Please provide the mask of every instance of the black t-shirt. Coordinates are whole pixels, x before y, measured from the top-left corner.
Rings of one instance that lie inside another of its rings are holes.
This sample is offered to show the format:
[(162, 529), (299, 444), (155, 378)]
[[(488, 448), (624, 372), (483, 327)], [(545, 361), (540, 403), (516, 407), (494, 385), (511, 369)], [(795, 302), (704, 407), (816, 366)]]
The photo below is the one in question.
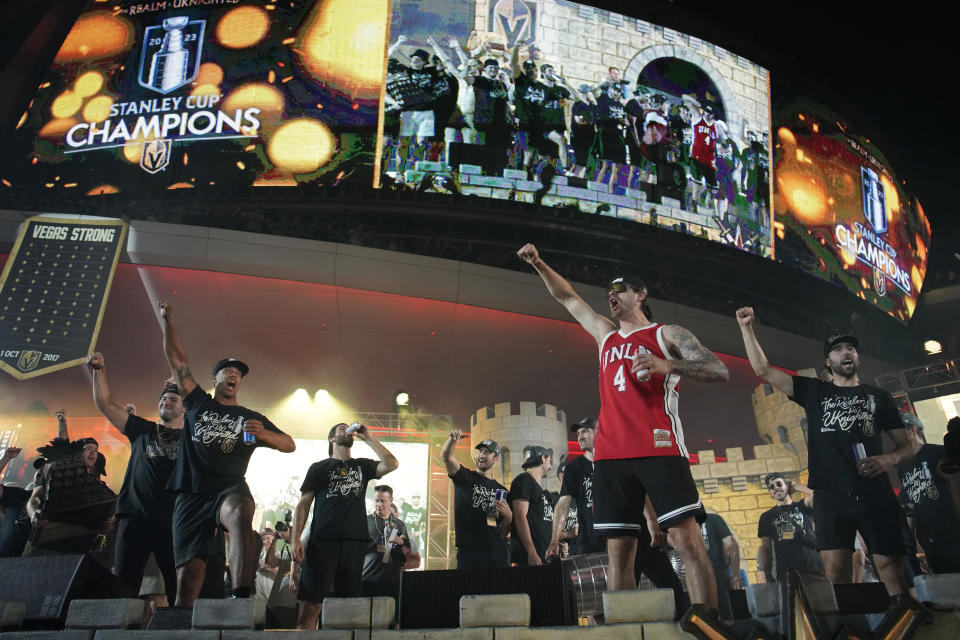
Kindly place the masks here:
[(814, 378), (794, 376), (792, 400), (805, 408), (808, 425), (809, 487), (843, 493), (875, 493), (892, 490), (886, 474), (873, 478), (865, 478), (857, 474), (853, 447), (857, 443), (863, 443), (867, 457), (883, 454), (882, 431), (904, 428), (891, 394), (881, 389), (865, 384), (854, 387), (842, 387)]
[(602, 126), (608, 128), (616, 128), (622, 121), (625, 115), (624, 105), (618, 99), (610, 98), (606, 93), (602, 93), (598, 99), (597, 104), (598, 123)]
[(368, 540), (365, 503), (366, 488), (370, 480), (377, 478), (378, 461), (364, 458), (344, 460), (330, 458), (311, 464), (301, 487), (301, 492), (315, 492), (313, 518), (310, 535), (311, 539), (331, 539)]
[[(532, 541), (536, 551), (541, 560), (545, 559), (546, 550), (549, 545), (552, 535), (552, 507), (546, 498), (540, 485), (529, 473), (523, 472), (514, 479), (510, 488), (509, 497), (512, 509), (515, 500), (524, 500), (528, 502), (526, 520), (529, 526)], [(515, 515), (512, 536), (512, 561), (521, 566), (527, 563), (527, 553), (519, 539)]]
[(433, 108), (437, 97), (437, 70), (431, 67), (424, 67), (418, 70), (402, 65), (397, 65), (395, 69), (396, 73), (388, 77), (387, 84), (387, 89), (390, 94), (401, 103), (402, 110), (429, 110)]
[(577, 504), (577, 514), (579, 522), (578, 545), (580, 553), (598, 552), (606, 550), (602, 538), (596, 533), (594, 528), (592, 488), (594, 464), (583, 455), (568, 463), (565, 469), (560, 495), (570, 495)]
[(515, 115), (521, 126), (535, 124), (540, 121), (542, 109), (547, 95), (548, 88), (538, 81), (530, 80), (525, 74), (514, 79), (515, 89), (514, 97)]
[[(572, 109), (573, 127), (589, 127), (595, 124), (597, 117), (597, 107), (581, 100), (574, 103)], [(577, 124), (576, 118), (579, 116), (582, 122)]]
[(634, 98), (629, 99), (624, 106), (624, 111), (626, 115), (639, 119), (639, 124), (642, 128), (644, 121), (644, 110), (639, 101)]
[(254, 449), (265, 444), (259, 440), (251, 443), (243, 443), (243, 425), (247, 420), (254, 419), (261, 421), (266, 429), (278, 433), (283, 433), (262, 414), (238, 405), (222, 405), (197, 386), (183, 401), (186, 410), (184, 428), (176, 463), (167, 486), (168, 491), (202, 494), (219, 492), (231, 486), (243, 482), (249, 461)]
[(823, 574), (822, 558), (817, 550), (816, 537), (813, 522), (813, 510), (802, 501), (784, 505), (777, 505), (761, 515), (758, 524), (758, 538), (771, 538), (773, 545), (773, 561), (774, 573), (780, 579), (790, 570), (794, 569), (807, 573)]
[[(404, 548), (411, 549), (410, 540), (405, 524), (392, 514), (388, 518), (388, 523), (375, 514), (369, 514), (367, 518), (367, 530), (370, 542), (365, 555), (361, 577), (362, 582), (380, 582), (399, 583), (402, 566), (405, 561)], [(385, 530), (387, 526), (398, 531), (393, 541), (388, 563), (383, 562), (385, 543)]]
[(485, 551), (492, 549), (503, 549), (504, 545), (499, 526), (491, 526), (488, 522), (488, 516), (495, 518), (498, 525), (502, 519), (493, 507), (496, 491), (506, 489), (500, 483), (462, 465), (455, 474), (450, 475), (454, 485), (455, 494), (454, 509), (456, 547)]
[(725, 521), (718, 514), (707, 513), (704, 521), (700, 526), (701, 532), (706, 550), (712, 564), (719, 584), (727, 584), (729, 580), (729, 564), (723, 544), (723, 539), (732, 535)]
[(0, 513), (2, 513), (2, 523), (0, 523), (0, 558), (7, 557), (20, 557), (32, 531), (32, 527), (25, 508), (32, 492), (16, 486), (4, 486), (0, 495)]
[(554, 85), (546, 88), (546, 96), (542, 108), (541, 119), (545, 128), (557, 130), (565, 129), (565, 112), (562, 101), (568, 99), (572, 96), (565, 87), (558, 85)]
[(457, 105), (457, 100), (459, 89), (459, 82), (456, 77), (438, 68), (435, 73), (435, 79), (432, 89), (435, 97), (434, 110), (443, 121), (437, 124), (438, 126), (445, 124), (451, 113)]
[(899, 476), (903, 489), (901, 495), (912, 507), (921, 539), (929, 539), (934, 548), (955, 545), (957, 536), (957, 516), (953, 507), (949, 485), (937, 472), (937, 465), (944, 456), (944, 446), (925, 443), (913, 458), (898, 469)]
[(117, 502), (116, 516), (139, 517), (168, 521), (173, 511), (174, 495), (165, 489), (176, 462), (183, 430), (167, 428), (135, 415), (129, 415), (124, 428), (124, 435), (130, 440), (131, 454)]
[(473, 82), (473, 86), (475, 98), (474, 125), (507, 125), (506, 117), (508, 93), (507, 88), (503, 83), (496, 79), (492, 80), (483, 76), (476, 76)]

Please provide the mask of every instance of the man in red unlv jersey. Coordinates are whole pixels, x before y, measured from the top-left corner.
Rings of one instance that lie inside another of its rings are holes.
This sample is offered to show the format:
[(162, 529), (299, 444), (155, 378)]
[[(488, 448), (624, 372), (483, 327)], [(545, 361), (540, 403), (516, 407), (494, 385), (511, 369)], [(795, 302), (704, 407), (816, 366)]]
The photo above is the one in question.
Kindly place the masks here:
[(679, 379), (685, 377), (705, 382), (728, 381), (727, 367), (688, 330), (676, 325), (663, 325), (652, 322), (645, 286), (638, 277), (616, 277), (608, 285), (608, 299), (612, 320), (595, 312), (573, 289), (569, 283), (542, 261), (534, 245), (526, 244), (517, 255), (537, 270), (550, 292), (594, 338), (600, 347), (599, 383), (601, 406), (595, 438), (594, 506), (595, 530), (608, 538), (609, 570), (608, 587), (612, 589), (636, 589), (633, 566), (639, 540), (648, 545), (651, 535), (657, 537), (661, 531), (647, 531), (643, 510), (648, 496), (657, 516), (650, 527), (666, 530), (668, 542), (678, 551), (685, 565), (691, 604), (717, 611), (716, 582), (695, 516), (703, 510), (690, 469), (677, 407)]

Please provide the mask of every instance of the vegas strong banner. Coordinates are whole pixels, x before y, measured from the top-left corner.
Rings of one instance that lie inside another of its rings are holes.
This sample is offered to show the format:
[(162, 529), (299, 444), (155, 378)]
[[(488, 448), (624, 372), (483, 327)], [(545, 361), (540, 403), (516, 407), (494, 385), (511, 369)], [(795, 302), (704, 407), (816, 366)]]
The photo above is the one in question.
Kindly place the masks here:
[(65, 219), (39, 216), (28, 219), (22, 227), (13, 251), (7, 261), (0, 282), (0, 368), (18, 379), (26, 379), (82, 363), (95, 345), (118, 259), (124, 247), (128, 225), (124, 221), (97, 219)]

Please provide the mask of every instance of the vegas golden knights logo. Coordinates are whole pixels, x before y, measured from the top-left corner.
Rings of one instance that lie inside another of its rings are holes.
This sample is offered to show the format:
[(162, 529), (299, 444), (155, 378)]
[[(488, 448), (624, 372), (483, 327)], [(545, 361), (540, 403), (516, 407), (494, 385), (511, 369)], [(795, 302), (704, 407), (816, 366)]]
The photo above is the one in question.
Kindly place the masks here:
[(501, 36), (506, 42), (508, 48), (512, 48), (522, 43), (533, 41), (536, 25), (536, 3), (520, 0), (498, 0), (491, 10), (490, 19), (490, 31)]
[(886, 286), (886, 278), (884, 272), (875, 266), (873, 270), (874, 288), (879, 297), (884, 297), (887, 291)]
[(140, 167), (145, 171), (151, 174), (155, 174), (166, 168), (169, 164), (172, 146), (172, 140), (168, 139), (157, 139), (143, 142), (143, 147), (140, 162)]
[(20, 370), (24, 372), (30, 371), (36, 368), (39, 363), (42, 356), (42, 352), (33, 350), (23, 351), (20, 356), (17, 365)]

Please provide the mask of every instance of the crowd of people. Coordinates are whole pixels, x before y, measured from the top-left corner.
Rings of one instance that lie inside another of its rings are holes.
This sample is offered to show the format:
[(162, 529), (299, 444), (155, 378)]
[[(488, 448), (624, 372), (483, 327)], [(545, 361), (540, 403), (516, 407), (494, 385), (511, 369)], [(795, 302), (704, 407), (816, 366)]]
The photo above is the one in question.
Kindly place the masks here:
[[(206, 393), (193, 375), (168, 302), (159, 302), (163, 349), (173, 375), (161, 388), (155, 422), (140, 417), (132, 405), (123, 406), (113, 398), (102, 353), (88, 357), (95, 406), (132, 445), (121, 492), (108, 510), (54, 537), (49, 534), (58, 517), (50, 505), (66, 493), (56, 470), (74, 464), (88, 483), (101, 483), (106, 464), (94, 438), (69, 439), (64, 412), (58, 412), (58, 437), (40, 451), (32, 487), (0, 487), (4, 515), (0, 548), (6, 556), (102, 550), (105, 539), (114, 539), (112, 566), (120, 581), (155, 605), (191, 606), (199, 596), (217, 593), (241, 598), (287, 590), (299, 600), (298, 628), (316, 628), (326, 596), (399, 595), (400, 574), (421, 564), (418, 546), (397, 513), (389, 484), (375, 484), (373, 513), (366, 513), (366, 487), (398, 469), (399, 460), (363, 425), (339, 423), (328, 430), (328, 457), (309, 466), (302, 483), (299, 502), (284, 521), (258, 533), (253, 528), (254, 500), (245, 479), (249, 458), (258, 446), (292, 453), (296, 443), (265, 416), (240, 405), (238, 395), (249, 365), (226, 357), (212, 368), (213, 394)], [(680, 379), (723, 384), (729, 376), (726, 366), (685, 327), (655, 323), (642, 278), (629, 274), (613, 277), (608, 284), (609, 316), (595, 312), (529, 243), (516, 253), (541, 276), (548, 291), (598, 343), (600, 414), (569, 426), (584, 454), (557, 467), (562, 489), (555, 495), (542, 489), (556, 459), (553, 450), (532, 442), (524, 451), (523, 471), (506, 488), (493, 478), (501, 448), (491, 438), (475, 443), (475, 470), (462, 465), (454, 452), (464, 433), (454, 428), (440, 453), (454, 487), (454, 525), (459, 569), (541, 564), (567, 555), (607, 552), (607, 589), (635, 589), (643, 573), (656, 586), (675, 589), (678, 612), (693, 611), (710, 625), (733, 617), (728, 591), (743, 586), (739, 548), (728, 526), (715, 514), (706, 513), (691, 473), (678, 404)], [(886, 473), (898, 473), (913, 533), (925, 553), (913, 571), (960, 572), (960, 545), (957, 541), (960, 466), (942, 446), (926, 444), (917, 417), (899, 412), (890, 393), (860, 382), (858, 340), (850, 334), (835, 334), (824, 340), (823, 361), (829, 380), (789, 375), (770, 365), (754, 334), (755, 312), (746, 306), (735, 314), (755, 374), (804, 408), (808, 422), (809, 482), (801, 486), (773, 472), (763, 480), (776, 505), (758, 519), (759, 571), (764, 580), (783, 581), (789, 572), (821, 573), (836, 584), (855, 580), (857, 540), (896, 607), (913, 610), (925, 621), (931, 614), (909, 593), (910, 554), (902, 532), (908, 522)], [(683, 563), (686, 592), (664, 549), (668, 544)], [(355, 438), (367, 443), (377, 459), (351, 457)], [(0, 458), (0, 473), (22, 451), (8, 447)], [(884, 453), (884, 433), (896, 447)]]
[[(574, 84), (543, 59), (536, 46), (528, 46), (523, 56), (519, 45), (500, 57), (490, 48), (467, 52), (456, 37), (445, 40), (446, 48), (429, 36), (430, 51), (410, 46), (403, 34), (390, 46), (385, 97), (386, 115), (383, 167), (398, 184), (422, 161), (438, 162), (455, 170), (464, 160), (451, 150), (454, 142), (484, 147), (482, 167), (487, 175), (501, 176), (505, 167), (524, 171), (528, 180), (538, 179), (547, 164), (552, 177), (556, 172), (616, 186), (648, 190), (651, 202), (660, 202), (664, 195), (678, 200), (683, 209), (695, 210), (695, 205), (711, 207), (721, 220), (734, 213), (738, 195), (745, 200), (751, 218), (764, 225), (769, 209), (769, 132), (748, 130), (742, 138), (731, 133), (726, 123), (717, 117), (718, 105), (691, 93), (675, 96), (624, 80), (620, 68), (610, 66), (607, 78), (598, 84)], [(450, 59), (450, 49), (459, 57), (457, 63)], [(745, 140), (741, 150), (734, 138)]]

